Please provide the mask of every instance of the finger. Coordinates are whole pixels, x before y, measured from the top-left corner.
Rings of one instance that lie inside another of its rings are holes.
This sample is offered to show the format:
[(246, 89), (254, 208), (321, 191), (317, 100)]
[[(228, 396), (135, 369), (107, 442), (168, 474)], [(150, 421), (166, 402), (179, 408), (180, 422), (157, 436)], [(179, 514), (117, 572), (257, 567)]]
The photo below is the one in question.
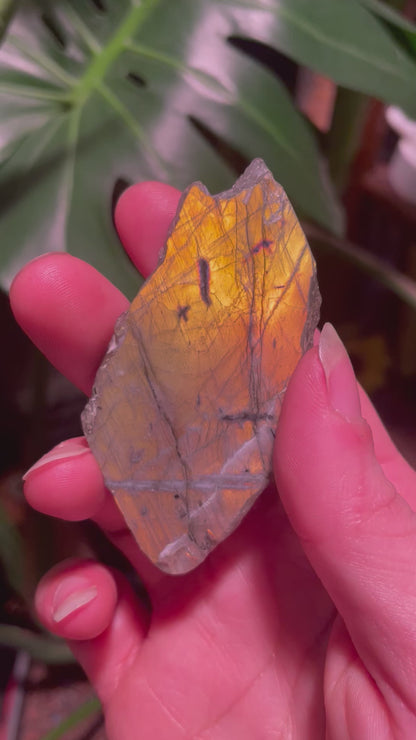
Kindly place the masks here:
[[(10, 289), (10, 301), (16, 319), (26, 333), (58, 370), (89, 395), (95, 374), (112, 336), (115, 320), (129, 306), (126, 298), (107, 280), (92, 267), (78, 259), (66, 254), (48, 254), (31, 262), (17, 275)], [(146, 268), (140, 255), (145, 252), (148, 265), (155, 264), (165, 240), (170, 221), (173, 201), (179, 198), (177, 191), (170, 189), (165, 199), (166, 186), (161, 186), (161, 196), (156, 183), (152, 183), (149, 192), (144, 184), (125, 196), (117, 213), (117, 224), (127, 241), (129, 254), (146, 276)]]
[(412, 680), (416, 663), (416, 625), (414, 619), (416, 599), (416, 580), (413, 575), (416, 555), (416, 516), (385, 475), (375, 455), (371, 432), (361, 413), (357, 386), (347, 355), (333, 328), (326, 326), (322, 333), (319, 349), (313, 348), (302, 359), (288, 387), (279, 424), (275, 454), (275, 474), (282, 501), (311, 563), (335, 604), (344, 621), (360, 656), (395, 711), (402, 704), (416, 709)]
[(139, 603), (128, 585), (121, 575), (112, 573), (102, 566), (92, 561), (65, 561), (51, 570), (41, 581), (37, 590), (35, 604), (40, 619), (50, 631), (70, 641), (70, 647), (89, 677), (100, 699), (105, 702), (116, 689), (125, 672), (136, 658), (148, 628), (149, 615), (145, 607)]
[(91, 266), (76, 258), (66, 254), (48, 254), (28, 264), (16, 277), (10, 289), (11, 307), (18, 323), (35, 344), (56, 368), (85, 393), (90, 392), (95, 374), (112, 336), (115, 320), (128, 306), (128, 301), (117, 289)]
[[(371, 428), (376, 456), (388, 479), (391, 480), (400, 491), (402, 495), (415, 510), (416, 508), (416, 473), (398, 450), (388, 433), (381, 419), (368, 396), (360, 385), (358, 388), (362, 415)], [(319, 346), (320, 331), (315, 329), (314, 340), (314, 346)]]
[(80, 437), (60, 443), (31, 467), (24, 476), (24, 490), (26, 498), (32, 507), (48, 515), (71, 521), (77, 521), (89, 518), (99, 525), (116, 547), (120, 549), (140, 574), (144, 584), (152, 592), (161, 585), (163, 575), (140, 550), (111, 494), (105, 487), (101, 472), (84, 438)]
[(363, 418), (367, 421), (371, 429), (373, 438), (376, 457), (382, 468), (387, 478), (392, 481), (402, 496), (415, 511), (416, 509), (416, 473), (398, 450), (384, 426), (382, 421), (367, 395), (361, 388), (359, 388), (362, 413)]
[(91, 453), (84, 437), (78, 437), (61, 443), (55, 447), (32, 466), (23, 477), (25, 494), (27, 500), (32, 507), (45, 514), (71, 521), (79, 521), (96, 516), (103, 506), (106, 494), (102, 475)]
[(148, 276), (156, 267), (159, 255), (165, 243), (168, 230), (176, 211), (181, 193), (171, 186), (156, 182), (147, 182), (134, 185), (122, 193), (115, 210), (115, 224), (124, 247), (132, 260), (144, 277)]
[(80, 521), (92, 518), (100, 527), (110, 532), (118, 532), (126, 529), (125, 521), (115, 503), (113, 497), (105, 487), (102, 474), (85, 438), (79, 437), (64, 441), (40, 458), (23, 476), (25, 497), (30, 505), (41, 513), (68, 521)]
[(83, 561), (67, 560), (52, 569), (39, 583), (35, 600), (35, 606), (43, 622), (52, 632), (67, 639), (81, 640), (93, 638), (102, 633), (108, 626), (113, 616), (117, 597), (117, 590), (112, 577), (104, 567), (92, 561)]

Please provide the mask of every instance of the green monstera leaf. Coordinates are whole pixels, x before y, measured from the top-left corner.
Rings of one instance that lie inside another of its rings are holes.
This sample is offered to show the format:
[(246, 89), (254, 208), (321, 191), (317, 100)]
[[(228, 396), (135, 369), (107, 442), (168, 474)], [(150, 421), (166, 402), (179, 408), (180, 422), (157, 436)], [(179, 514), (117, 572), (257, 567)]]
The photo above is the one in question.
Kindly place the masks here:
[(382, 2), (375, 0), (259, 0), (237, 0), (233, 3), (222, 0), (221, 5), (239, 5), (241, 9), (233, 14), (239, 33), (244, 33), (245, 17), (242, 9), (261, 5), (264, 10), (273, 8), (274, 23), (259, 23), (260, 14), (253, 11), (253, 24), (255, 30), (252, 36), (275, 47), (296, 61), (326, 75), (342, 86), (376, 97), (383, 101), (401, 106), (411, 116), (416, 114), (416, 92), (415, 65), (395, 42), (385, 27), (369, 8), (373, 11), (376, 3), (379, 10)]
[(361, 4), (370, 10), (374, 15), (379, 17), (388, 24), (403, 31), (414, 34), (416, 31), (416, 25), (397, 10), (389, 5), (388, 3), (383, 0), (359, 0)]
[(416, 24), (408, 19), (396, 10), (381, 0), (360, 0), (360, 2), (372, 12), (376, 17), (380, 18), (391, 31), (399, 42), (403, 45), (406, 51), (411, 53), (414, 59), (416, 59)]
[(44, 251), (64, 250), (90, 261), (130, 296), (137, 290), (137, 276), (121, 249), (112, 224), (111, 205), (116, 183), (158, 178), (181, 188), (200, 178), (214, 193), (229, 186), (236, 176), (203, 132), (209, 129), (248, 159), (262, 155), (300, 212), (333, 231), (341, 230), (340, 210), (322, 168), (318, 148), (309, 127), (296, 110), (286, 90), (273, 74), (227, 42), (233, 36), (249, 38), (271, 45), (296, 60), (331, 75), (338, 81), (408, 108), (414, 91), (414, 69), (375, 18), (354, 0), (152, 0), (56, 0), (48, 4), (23, 6), (10, 26), (0, 52), (0, 269), (4, 287), (22, 263)]

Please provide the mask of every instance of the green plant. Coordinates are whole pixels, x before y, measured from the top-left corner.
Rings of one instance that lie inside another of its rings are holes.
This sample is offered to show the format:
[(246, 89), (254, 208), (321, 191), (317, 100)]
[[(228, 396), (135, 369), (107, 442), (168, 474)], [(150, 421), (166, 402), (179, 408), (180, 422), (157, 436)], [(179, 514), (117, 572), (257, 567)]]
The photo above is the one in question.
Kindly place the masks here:
[[(231, 185), (242, 162), (261, 155), (284, 186), (303, 220), (310, 240), (327, 247), (374, 275), (416, 309), (416, 286), (410, 279), (380, 264), (377, 259), (343, 240), (343, 209), (338, 192), (354, 146), (349, 136), (358, 120), (349, 119), (340, 130), (335, 124), (323, 142), (297, 110), (294, 101), (278, 77), (259, 61), (261, 44), (333, 79), (340, 87), (339, 100), (347, 89), (352, 110), (365, 106), (370, 96), (399, 105), (416, 118), (416, 27), (382, 0), (35, 0), (0, 0), (0, 214), (0, 283), (5, 289), (21, 265), (44, 251), (65, 250), (92, 263), (131, 297), (137, 290), (137, 276), (121, 249), (112, 224), (111, 204), (117, 192), (126, 183), (146, 179), (161, 179), (181, 188), (198, 178), (214, 193)], [(51, 662), (69, 660), (68, 652), (62, 644), (41, 634), (6, 625), (0, 626), (0, 641)], [(4, 541), (0, 554), (9, 582), (18, 592), (24, 551), (13, 525), (1, 511), (0, 526)], [(59, 737), (98, 704), (93, 699), (47, 737)]]
[(101, 706), (100, 702), (94, 697), (87, 700), (67, 717), (55, 728), (46, 734), (41, 740), (58, 740), (65, 737), (68, 731), (77, 727), (85, 719), (97, 714), (100, 710)]
[(328, 177), (311, 126), (301, 117), (285, 87), (266, 67), (231, 44), (229, 39), (244, 38), (269, 46), (295, 60), (333, 78), (340, 86), (399, 105), (416, 117), (416, 65), (400, 41), (416, 39), (414, 27), (380, 0), (233, 0), (101, 0), (42, 1), (23, 4), (8, 29), (0, 54), (0, 210), (3, 238), (0, 257), (1, 280), (5, 287), (21, 264), (45, 250), (66, 250), (91, 262), (129, 295), (137, 289), (137, 279), (119, 245), (111, 222), (111, 202), (117, 184), (145, 179), (163, 179), (181, 188), (196, 179), (202, 179), (213, 192), (229, 186), (235, 177), (232, 158), (222, 156), (212, 143), (213, 137), (246, 159), (263, 156), (292, 199), (299, 213), (333, 232), (342, 232), (342, 209)]

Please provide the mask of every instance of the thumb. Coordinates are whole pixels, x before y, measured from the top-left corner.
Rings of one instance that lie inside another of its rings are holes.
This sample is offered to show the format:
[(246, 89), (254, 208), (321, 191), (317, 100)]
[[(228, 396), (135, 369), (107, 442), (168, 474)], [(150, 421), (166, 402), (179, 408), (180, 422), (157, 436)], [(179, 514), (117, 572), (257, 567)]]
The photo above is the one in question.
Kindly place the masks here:
[(318, 347), (311, 349), (301, 360), (290, 382), (283, 405), (275, 447), (275, 475), (282, 501), (311, 563), (337, 608), (359, 655), (393, 711), (404, 705), (412, 712), (416, 711), (416, 698), (414, 690), (414, 673), (416, 662), (416, 622), (414, 618), (416, 603), (416, 515), (385, 476), (375, 454), (371, 429), (361, 414), (358, 389), (350, 362), (341, 341), (332, 326), (327, 324), (323, 329)]

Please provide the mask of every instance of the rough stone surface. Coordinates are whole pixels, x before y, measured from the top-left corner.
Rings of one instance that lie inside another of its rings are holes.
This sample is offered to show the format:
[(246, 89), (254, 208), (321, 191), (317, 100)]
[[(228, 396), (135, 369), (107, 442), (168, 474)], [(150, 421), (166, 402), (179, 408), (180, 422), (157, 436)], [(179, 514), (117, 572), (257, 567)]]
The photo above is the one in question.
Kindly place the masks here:
[(170, 573), (185, 573), (199, 564), (215, 546), (233, 531), (268, 482), (275, 431), (285, 389), (300, 356), (311, 346), (320, 304), (313, 257), (288, 199), (261, 159), (253, 162), (231, 190), (212, 197), (201, 183), (192, 184), (183, 194), (160, 265), (138, 293), (129, 310), (118, 320), (113, 338), (96, 377), (93, 394), (82, 416), (84, 431), (106, 481), (141, 549), (159, 568)]

